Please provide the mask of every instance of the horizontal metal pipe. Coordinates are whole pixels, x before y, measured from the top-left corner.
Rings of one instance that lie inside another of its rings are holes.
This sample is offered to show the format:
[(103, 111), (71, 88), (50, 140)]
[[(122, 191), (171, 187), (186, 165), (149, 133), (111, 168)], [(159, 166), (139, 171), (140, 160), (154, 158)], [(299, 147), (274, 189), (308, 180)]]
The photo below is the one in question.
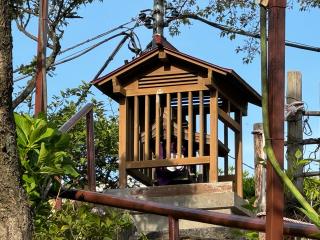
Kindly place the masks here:
[[(261, 232), (265, 232), (265, 220), (242, 216), (226, 214), (204, 210), (180, 207), (147, 201), (130, 198), (124, 198), (112, 195), (80, 190), (62, 190), (59, 197), (75, 200), (110, 206), (125, 209), (165, 216), (170, 216), (176, 219), (182, 219), (206, 223), (247, 230), (252, 230)], [(284, 234), (288, 235), (314, 238), (316, 239), (320, 239), (320, 231), (317, 227), (313, 225), (290, 223), (284, 223)], [(314, 235), (318, 234), (318, 236)]]
[(64, 133), (67, 132), (73, 128), (79, 121), (82, 117), (86, 116), (86, 114), (92, 110), (94, 106), (92, 103), (88, 103), (79, 111), (75, 114), (65, 123), (59, 128), (59, 131)]

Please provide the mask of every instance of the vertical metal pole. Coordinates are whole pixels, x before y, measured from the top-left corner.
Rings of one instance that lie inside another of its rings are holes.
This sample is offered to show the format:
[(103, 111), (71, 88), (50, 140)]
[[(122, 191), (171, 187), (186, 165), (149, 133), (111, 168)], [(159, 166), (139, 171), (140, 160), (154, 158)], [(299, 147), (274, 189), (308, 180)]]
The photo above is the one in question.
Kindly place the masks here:
[(153, 16), (154, 20), (154, 25), (153, 34), (155, 35), (157, 34), (163, 36), (164, 22), (164, 0), (154, 0)]
[(90, 191), (96, 191), (96, 183), (95, 164), (95, 159), (94, 140), (94, 125), (93, 114), (93, 110), (91, 110), (86, 116), (87, 137), (86, 142), (87, 140), (87, 158), (88, 170), (87, 168), (88, 174), (88, 186)]
[[(268, 110), (270, 125), (270, 138), (276, 157), (281, 167), (283, 168), (284, 158), (284, 97), (285, 75), (285, 14), (286, 0), (269, 0), (269, 15), (268, 62)], [(284, 206), (283, 191), (283, 185), (281, 179), (279, 178), (269, 162), (267, 164), (267, 206), (266, 229), (266, 240), (283, 240), (283, 210)]]
[(171, 216), (168, 216), (169, 226), (169, 240), (178, 240), (179, 238), (179, 220)]
[(46, 114), (47, 110), (47, 95), (46, 72), (46, 54), (47, 40), (48, 18), (48, 0), (40, 0), (39, 20), (38, 35), (37, 59), (36, 80), (36, 85), (35, 108), (35, 117), (41, 112)]

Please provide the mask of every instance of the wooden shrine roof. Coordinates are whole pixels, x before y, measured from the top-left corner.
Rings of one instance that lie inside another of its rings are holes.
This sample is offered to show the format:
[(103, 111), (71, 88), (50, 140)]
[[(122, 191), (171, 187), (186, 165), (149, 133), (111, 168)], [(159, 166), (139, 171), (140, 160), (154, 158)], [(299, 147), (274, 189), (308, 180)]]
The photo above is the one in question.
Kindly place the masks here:
[[(98, 89), (115, 100), (119, 102), (119, 94), (114, 94), (114, 89), (118, 87), (119, 90), (124, 83), (123, 80), (119, 81), (117, 79), (128, 79), (124, 81), (132, 80), (131, 75), (138, 72), (147, 71), (146, 69), (160, 61), (164, 62), (166, 61), (165, 57), (168, 56), (174, 59), (185, 62), (199, 68), (205, 69), (209, 72), (210, 71), (218, 76), (222, 76), (228, 87), (235, 88), (236, 90), (246, 101), (256, 105), (261, 106), (261, 96), (232, 69), (222, 67), (191, 56), (181, 52), (169, 46), (157, 46), (143, 52), (140, 56), (134, 59), (130, 62), (120, 67), (106, 75), (99, 78), (91, 82), (98, 88)], [(164, 56), (162, 60), (160, 56)]]

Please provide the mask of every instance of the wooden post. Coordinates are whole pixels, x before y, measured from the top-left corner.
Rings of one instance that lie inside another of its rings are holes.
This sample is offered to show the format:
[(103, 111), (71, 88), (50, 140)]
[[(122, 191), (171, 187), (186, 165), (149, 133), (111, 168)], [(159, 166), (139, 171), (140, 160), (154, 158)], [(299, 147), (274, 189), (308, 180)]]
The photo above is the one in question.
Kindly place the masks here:
[(149, 145), (150, 133), (150, 102), (149, 95), (146, 95), (145, 98), (145, 146), (144, 152), (145, 158), (145, 160), (150, 160), (150, 149)]
[(239, 123), (240, 127), (240, 128), (239, 132), (235, 132), (235, 156), (236, 160), (235, 164), (236, 178), (236, 194), (237, 192), (238, 196), (243, 197), (243, 162), (242, 143), (242, 112), (239, 110), (238, 109), (235, 113), (235, 120)]
[(139, 157), (139, 98), (138, 96), (134, 96), (134, 143), (133, 141), (134, 147), (134, 161), (138, 161), (140, 160)]
[(126, 163), (128, 151), (127, 150), (127, 142), (128, 144), (127, 137), (127, 130), (128, 122), (127, 124), (128, 114), (128, 110), (127, 108), (128, 102), (127, 98), (124, 98), (120, 100), (119, 113), (119, 187), (121, 188), (125, 188), (127, 184)]
[(218, 180), (218, 92), (216, 89), (212, 89), (210, 93), (210, 156), (209, 177), (209, 181), (210, 183), (219, 181)]
[[(254, 205), (254, 206), (258, 208), (258, 212), (265, 212), (266, 210), (266, 170), (262, 163), (260, 161), (264, 160), (265, 162), (266, 158), (264, 151), (265, 142), (264, 141), (263, 124), (261, 123), (256, 123), (253, 128), (254, 142), (254, 157), (255, 173), (254, 178), (255, 176), (255, 195), (256, 199)], [(265, 233), (259, 233), (259, 240), (264, 240), (265, 238)]]
[[(287, 139), (287, 151), (288, 171), (294, 175), (303, 175), (303, 165), (295, 166), (294, 162), (299, 159), (296, 159), (296, 152), (299, 151), (302, 155), (303, 151), (303, 146), (301, 143), (303, 139), (302, 115), (302, 111), (298, 111), (295, 115), (287, 119), (288, 134)], [(296, 71), (289, 71), (287, 77), (287, 90), (286, 103), (291, 104), (298, 101), (302, 101), (302, 83), (301, 79), (302, 79), (301, 73)], [(294, 180), (294, 183), (300, 192), (303, 192), (303, 178), (299, 177)]]
[(194, 131), (193, 126), (193, 118), (194, 120), (193, 113), (193, 96), (192, 92), (189, 92), (188, 95), (188, 156), (189, 158), (193, 156), (193, 140), (194, 134), (193, 136)]
[(166, 158), (169, 159), (171, 158), (171, 124), (171, 96), (169, 92), (167, 95), (167, 102), (166, 107), (167, 111), (166, 115), (167, 119), (166, 124)]

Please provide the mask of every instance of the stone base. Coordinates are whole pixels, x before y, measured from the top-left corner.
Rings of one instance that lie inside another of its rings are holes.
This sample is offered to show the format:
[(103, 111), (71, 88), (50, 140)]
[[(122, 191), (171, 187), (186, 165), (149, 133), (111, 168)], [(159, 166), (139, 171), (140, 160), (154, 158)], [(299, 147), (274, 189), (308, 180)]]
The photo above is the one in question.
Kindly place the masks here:
[[(218, 183), (203, 183), (179, 185), (172, 185), (152, 187), (127, 189), (108, 190), (107, 193), (119, 196), (135, 198), (143, 200), (146, 200), (177, 206), (200, 209), (205, 209), (211, 211), (216, 211), (224, 213), (250, 216), (250, 212), (246, 209), (241, 207), (247, 203), (235, 193), (231, 190), (233, 189), (232, 182), (220, 182)], [(151, 214), (132, 212), (133, 219), (138, 231), (144, 233), (164, 231), (168, 230), (168, 218)], [(221, 227), (208, 224), (184, 220), (179, 220), (179, 229), (207, 229), (215, 227), (220, 228)]]

